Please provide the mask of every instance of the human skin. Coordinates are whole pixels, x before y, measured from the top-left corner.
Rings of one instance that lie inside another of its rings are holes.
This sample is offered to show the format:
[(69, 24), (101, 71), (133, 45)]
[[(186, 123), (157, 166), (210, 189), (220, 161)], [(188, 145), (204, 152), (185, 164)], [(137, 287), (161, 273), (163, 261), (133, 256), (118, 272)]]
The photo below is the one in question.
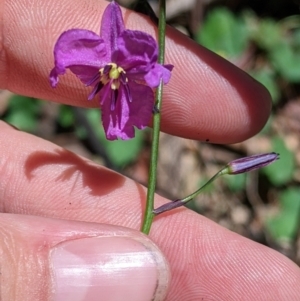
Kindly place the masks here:
[[(0, 151), (1, 155), (0, 192), (0, 233), (14, 238), (17, 244), (16, 228), (7, 225), (16, 225), (24, 220), (20, 215), (43, 216), (45, 225), (53, 223), (50, 218), (121, 226), (139, 230), (145, 203), (146, 189), (133, 181), (68, 152), (49, 142), (17, 130), (1, 121), (0, 126)], [(221, 300), (300, 300), (300, 270), (293, 262), (277, 252), (238, 235), (197, 214), (186, 209), (178, 209), (155, 218), (150, 237), (165, 255), (170, 265), (172, 278), (166, 301)], [(247, 139), (259, 131), (265, 123), (270, 112), (271, 102), (269, 94), (261, 85), (237, 68), (169, 27), (166, 42), (166, 62), (175, 65), (170, 83), (165, 87), (162, 114), (162, 130), (170, 134), (197, 140), (209, 140), (215, 143), (233, 143)], [(62, 77), (56, 90), (50, 87), (48, 77), (53, 64), (52, 50), (56, 40), (63, 31), (75, 27), (89, 29), (99, 33), (101, 15), (108, 2), (97, 0), (34, 1), (30, 0), (0, 0), (0, 88), (21, 94), (67, 104), (85, 107), (98, 107), (98, 100), (87, 101), (88, 90), (72, 73)], [(0, 250), (11, 253), (7, 256), (19, 264), (8, 265), (8, 273), (15, 282), (10, 297), (3, 300), (32, 300), (32, 291), (39, 290), (36, 300), (49, 300), (36, 276), (36, 269), (27, 267), (37, 265), (34, 258), (28, 258), (24, 269), (23, 257), (12, 248), (5, 247), (7, 240), (1, 239)], [(127, 28), (142, 30), (156, 36), (156, 30), (152, 23), (145, 17), (124, 9), (123, 14)], [(168, 201), (157, 195), (155, 201), (158, 206)], [(30, 290), (23, 289), (25, 277), (30, 282)], [(33, 218), (24, 222), (29, 227), (35, 223)], [(68, 222), (62, 222), (60, 230), (69, 226)], [(0, 291), (5, 291), (3, 280)], [(26, 277), (21, 276), (26, 272)]]

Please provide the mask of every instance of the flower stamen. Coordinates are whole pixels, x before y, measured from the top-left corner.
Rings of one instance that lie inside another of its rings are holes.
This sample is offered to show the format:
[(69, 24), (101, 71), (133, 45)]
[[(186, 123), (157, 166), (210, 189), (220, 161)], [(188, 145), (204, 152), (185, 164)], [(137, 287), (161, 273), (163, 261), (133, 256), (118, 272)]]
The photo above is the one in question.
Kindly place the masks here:
[(118, 96), (118, 90), (114, 90), (112, 91), (111, 104), (111, 111), (114, 111), (115, 109)]
[(99, 70), (100, 74), (100, 81), (105, 85), (109, 83), (111, 84), (111, 90), (115, 90), (119, 89), (120, 85), (120, 80), (123, 85), (124, 81), (127, 84), (128, 80), (125, 74), (127, 74), (126, 73), (123, 68), (114, 63), (109, 63), (104, 67)]
[(89, 94), (88, 99), (88, 100), (92, 100), (98, 92), (102, 89), (103, 85), (102, 82), (100, 82), (96, 84), (93, 89), (91, 93)]
[[(132, 97), (129, 88), (128, 83), (128, 79), (126, 75), (126, 73), (123, 68), (114, 63), (109, 63), (99, 70), (100, 78), (100, 82), (102, 86), (109, 85), (111, 90), (112, 90), (111, 104), (110, 108), (112, 112), (115, 108), (118, 96), (118, 91), (121, 85), (123, 86), (128, 100), (132, 103)], [(96, 93), (92, 93), (93, 95)]]

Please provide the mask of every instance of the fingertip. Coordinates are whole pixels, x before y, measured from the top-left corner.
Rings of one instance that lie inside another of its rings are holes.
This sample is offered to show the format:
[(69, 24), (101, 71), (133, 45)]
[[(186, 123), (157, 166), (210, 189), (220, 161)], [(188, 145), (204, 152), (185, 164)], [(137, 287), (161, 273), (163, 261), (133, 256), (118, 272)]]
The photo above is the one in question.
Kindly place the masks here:
[[(214, 143), (232, 143), (241, 141), (250, 137), (259, 131), (267, 120), (271, 106), (270, 96), (266, 89), (252, 79), (242, 71), (222, 58), (204, 48), (174, 29), (168, 27), (166, 43), (166, 63), (174, 65), (170, 82), (166, 85), (162, 113), (162, 130), (170, 134), (198, 140), (209, 140)], [(58, 14), (55, 1), (50, 1), (47, 6), (37, 1), (34, 5), (28, 0), (16, 2), (9, 0), (3, 11), (2, 32), (4, 37), (1, 57), (0, 84), (2, 88), (7, 88), (16, 93), (43, 99), (47, 99), (79, 106), (94, 107), (99, 106), (97, 98), (90, 102), (87, 100), (90, 92), (76, 77), (69, 73), (62, 77), (57, 88), (53, 90), (49, 83), (49, 74), (54, 65), (53, 58), (53, 48), (56, 40), (63, 31), (76, 27), (92, 30), (99, 33), (101, 15), (107, 5), (107, 1), (64, 1)], [(156, 37), (158, 32), (154, 24), (146, 17), (124, 9), (123, 16), (127, 28), (142, 30)], [(29, 19), (33, 22), (28, 26), (20, 26), (20, 24), (27, 24)]]
[(158, 216), (152, 229), (152, 236), (172, 263), (171, 270), (172, 274), (176, 274), (168, 300), (200, 300), (204, 298), (216, 300), (242, 300), (246, 301), (257, 300), (299, 300), (300, 292), (299, 284), (300, 278), (300, 270), (298, 266), (286, 257), (272, 249), (250, 240), (224, 228), (204, 217), (185, 209), (178, 209), (171, 212)]
[(90, 301), (97, 301), (100, 295), (105, 301), (123, 300), (124, 296), (133, 301), (163, 301), (167, 292), (170, 279), (168, 263), (159, 249), (148, 237), (136, 231), (126, 228), (108, 225), (51, 219), (35, 216), (2, 214), (0, 224), (1, 236), (0, 243), (2, 279), (0, 286), (2, 300), (40, 300), (63, 301), (67, 300)]
[(249, 138), (261, 130), (270, 115), (272, 101), (269, 93), (266, 88), (246, 73), (223, 58), (205, 48), (173, 29), (169, 28), (167, 43), (167, 61), (175, 65), (170, 83), (165, 88), (165, 98), (163, 110), (163, 120), (162, 124), (165, 131), (171, 134), (176, 134), (191, 139), (204, 140), (208, 139), (214, 143), (235, 143)]

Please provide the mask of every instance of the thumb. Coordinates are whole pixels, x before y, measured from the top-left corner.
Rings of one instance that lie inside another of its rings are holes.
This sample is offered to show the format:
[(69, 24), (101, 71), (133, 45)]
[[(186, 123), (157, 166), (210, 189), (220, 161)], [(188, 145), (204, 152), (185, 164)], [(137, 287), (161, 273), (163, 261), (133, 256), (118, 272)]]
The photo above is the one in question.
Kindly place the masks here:
[(94, 301), (98, 300), (113, 301), (129, 300), (136, 301), (164, 300), (169, 282), (169, 268), (164, 256), (149, 238), (139, 232), (129, 229), (115, 226), (90, 223), (51, 219), (34, 216), (0, 214), (0, 257), (1, 263), (0, 284), (1, 300), (21, 301), (64, 301), (68, 300), (77, 301)]

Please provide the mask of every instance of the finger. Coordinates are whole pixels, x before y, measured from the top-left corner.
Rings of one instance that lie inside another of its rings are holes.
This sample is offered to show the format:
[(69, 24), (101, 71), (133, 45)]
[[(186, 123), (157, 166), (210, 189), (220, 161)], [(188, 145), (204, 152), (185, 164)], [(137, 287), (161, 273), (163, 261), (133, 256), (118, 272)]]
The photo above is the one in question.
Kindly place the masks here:
[(147, 237), (136, 231), (114, 226), (57, 220), (50, 219), (34, 216), (0, 214), (0, 229), (1, 275), (1, 300), (22, 301), (32, 300), (39, 301), (64, 301), (68, 300), (87, 301), (105, 300), (109, 301), (124, 300), (124, 296), (129, 300), (133, 301), (164, 300), (169, 279), (168, 265), (160, 251)]
[[(145, 202), (145, 188), (120, 175), (92, 163), (39, 138), (17, 131), (0, 122), (0, 151), (1, 155), (0, 192), (0, 208), (2, 212), (38, 215), (57, 218), (113, 224), (139, 229)], [(167, 301), (198, 300), (204, 299), (221, 300), (299, 300), (300, 292), (299, 284), (300, 278), (300, 270), (295, 264), (277, 252), (242, 237), (225, 229), (203, 217), (186, 209), (179, 209), (156, 218), (151, 233), (151, 237), (163, 252), (170, 263), (172, 279)], [(156, 200), (157, 206), (167, 201), (157, 195)], [(16, 151), (21, 144), (22, 151)]]
[[(267, 120), (271, 106), (270, 95), (263, 87), (243, 72), (226, 61), (202, 47), (173, 29), (169, 28), (167, 32), (166, 51), (166, 62), (175, 65), (171, 81), (165, 88), (165, 96), (162, 112), (163, 116), (162, 129), (171, 134), (218, 143), (231, 143), (243, 140), (258, 132)], [(90, 89), (85, 87), (74, 75), (70, 74), (63, 76), (57, 89), (52, 89), (49, 84), (49, 73), (53, 66), (53, 47), (60, 34), (67, 29), (76, 28), (84, 28), (99, 32), (100, 19), (107, 2), (90, 0), (86, 1), (74, 0), (67, 0), (62, 3), (55, 0), (49, 0), (45, 6), (43, 2), (26, 0), (19, 1), (7, 0), (0, 0), (0, 5), (2, 16), (0, 25), (2, 36), (2, 49), (0, 55), (0, 88), (6, 88), (17, 93), (79, 106), (98, 106), (99, 101), (88, 102), (87, 99)], [(154, 25), (145, 17), (124, 9), (123, 14), (126, 25), (130, 29), (137, 29), (145, 31), (155, 36), (156, 32)]]

